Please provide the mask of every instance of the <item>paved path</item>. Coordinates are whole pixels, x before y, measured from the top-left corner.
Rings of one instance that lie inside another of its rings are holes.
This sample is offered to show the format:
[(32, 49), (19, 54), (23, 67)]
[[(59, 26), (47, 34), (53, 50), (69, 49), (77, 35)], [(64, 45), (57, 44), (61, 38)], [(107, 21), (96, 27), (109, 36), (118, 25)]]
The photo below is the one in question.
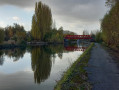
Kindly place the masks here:
[(119, 90), (119, 67), (117, 67), (117, 65), (112, 58), (108, 53), (107, 51), (102, 48), (99, 44), (95, 44), (95, 48), (94, 46), (93, 49), (91, 53), (91, 57), (88, 64), (90, 65), (86, 68), (86, 69), (89, 74), (88, 73), (89, 80), (93, 85), (93, 90)]

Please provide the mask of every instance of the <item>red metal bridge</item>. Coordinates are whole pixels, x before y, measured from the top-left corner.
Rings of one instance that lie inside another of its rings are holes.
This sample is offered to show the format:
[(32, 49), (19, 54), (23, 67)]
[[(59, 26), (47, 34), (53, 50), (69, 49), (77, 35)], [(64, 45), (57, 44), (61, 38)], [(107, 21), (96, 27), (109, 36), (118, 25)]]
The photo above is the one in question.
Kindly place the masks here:
[(91, 36), (92, 35), (67, 35), (63, 38), (68, 39), (92, 39)]

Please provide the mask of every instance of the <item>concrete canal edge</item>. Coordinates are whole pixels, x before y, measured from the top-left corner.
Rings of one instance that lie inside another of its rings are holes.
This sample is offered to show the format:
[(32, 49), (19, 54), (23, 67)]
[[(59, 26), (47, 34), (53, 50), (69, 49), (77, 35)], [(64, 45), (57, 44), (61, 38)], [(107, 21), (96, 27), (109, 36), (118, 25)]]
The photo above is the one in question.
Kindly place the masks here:
[(91, 86), (89, 82), (88, 83), (88, 78), (86, 70), (84, 69), (87, 65), (90, 58), (92, 48), (94, 45), (94, 43), (91, 43), (87, 50), (74, 62), (66, 72), (64, 72), (64, 74), (61, 79), (61, 80), (58, 81), (56, 87), (55, 85), (54, 90), (91, 90), (92, 87)]

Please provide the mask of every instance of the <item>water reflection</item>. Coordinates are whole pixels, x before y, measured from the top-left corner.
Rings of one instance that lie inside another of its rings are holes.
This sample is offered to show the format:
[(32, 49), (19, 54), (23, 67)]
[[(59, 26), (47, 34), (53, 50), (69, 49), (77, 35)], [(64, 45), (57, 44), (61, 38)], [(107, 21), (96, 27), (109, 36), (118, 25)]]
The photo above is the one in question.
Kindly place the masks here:
[(57, 53), (60, 59), (61, 57), (62, 59), (63, 47), (64, 46), (60, 45), (58, 46), (53, 46), (55, 47), (49, 46), (45, 46), (37, 47), (33, 47), (31, 53), (32, 67), (33, 72), (34, 70), (34, 77), (35, 83), (39, 83), (39, 84), (48, 78), (50, 74), (52, 65), (52, 57), (55, 58), (56, 57), (55, 54)]
[(64, 50), (71, 51), (84, 51), (88, 48), (86, 47), (81, 47), (73, 46), (69, 46), (64, 48), (66, 49)]
[(3, 51), (0, 51), (0, 65), (3, 65), (4, 62), (3, 53), (4, 55)]
[(81, 42), (76, 44), (74, 43), (70, 44), (70, 45), (67, 43), (64, 44), (65, 50), (68, 51), (83, 51), (84, 52), (87, 48), (89, 44), (90, 43)]
[[(24, 55), (26, 56), (25, 52), (26, 53), (30, 53), (28, 54), (32, 56), (31, 57), (30, 59), (30, 56), (28, 56), (30, 60), (31, 59), (30, 63), (31, 63), (31, 67), (29, 68), (32, 68), (34, 78), (34, 82), (38, 84), (42, 84), (40, 83), (43, 82), (48, 79), (51, 73), (52, 65), (53, 64), (55, 63), (56, 57), (60, 57), (59, 58), (61, 61), (63, 57), (63, 54), (64, 52), (66, 56), (66, 53), (70, 52), (74, 52), (74, 49), (81, 48), (78, 46), (82, 46), (83, 47), (82, 45), (73, 44), (69, 45), (67, 43), (67, 46), (61, 45), (53, 45), (32, 47), (23, 48), (19, 48), (7, 50), (0, 50), (0, 65), (3, 65), (5, 60), (4, 60), (6, 56), (12, 59), (14, 64), (14, 65), (16, 65), (15, 61), (16, 63), (20, 66), (21, 64), (20, 65), (18, 64), (21, 62), (25, 63), (24, 64), (25, 67), (28, 61), (25, 61), (27, 59), (24, 59)], [(14, 66), (13, 65), (12, 63), (10, 66), (9, 61), (5, 66), (9, 65), (11, 68), (12, 66), (12, 70), (14, 70), (15, 66)], [(17, 72), (18, 71), (19, 72), (21, 69), (18, 70), (18, 66), (16, 69)], [(3, 69), (2, 71), (6, 70), (10, 71), (8, 69)], [(24, 61), (22, 61), (22, 57), (23, 59)], [(58, 63), (59, 65), (62, 63)], [(65, 48), (69, 47), (68, 48), (68, 49)], [(19, 68), (23, 67), (21, 65), (21, 67)], [(26, 66), (25, 69), (27, 69)], [(70, 51), (69, 49), (70, 47)], [(82, 48), (84, 49), (86, 48)], [(19, 61), (20, 61), (20, 62), (17, 62)], [(63, 62), (65, 62), (64, 60)]]
[(52, 63), (51, 64), (50, 54), (44, 51), (42, 47), (36, 47), (32, 49), (31, 57), (32, 59), (32, 69), (34, 72), (34, 77), (35, 83), (39, 83), (43, 81), (48, 78), (48, 77), (50, 74)]
[(3, 50), (5, 56), (8, 56), (9, 58), (13, 58), (13, 60), (14, 62), (20, 60), (18, 59), (23, 58), (26, 51), (26, 48), (14, 48), (16, 49)]

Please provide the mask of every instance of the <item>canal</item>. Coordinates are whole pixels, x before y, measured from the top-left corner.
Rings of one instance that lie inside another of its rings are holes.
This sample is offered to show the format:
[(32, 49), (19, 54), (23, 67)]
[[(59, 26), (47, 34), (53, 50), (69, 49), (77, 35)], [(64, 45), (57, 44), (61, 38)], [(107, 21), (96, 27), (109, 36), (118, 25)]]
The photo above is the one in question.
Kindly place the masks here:
[(24, 48), (20, 48), (5, 50), (0, 50), (0, 90), (53, 90), (54, 86), (56, 85), (58, 80), (60, 80), (63, 74), (72, 63), (81, 55), (86, 48), (87, 46), (83, 44), (78, 44), (80, 45), (67, 46), (67, 44), (64, 48), (64, 45), (56, 45), (44, 46), (30, 47)]

